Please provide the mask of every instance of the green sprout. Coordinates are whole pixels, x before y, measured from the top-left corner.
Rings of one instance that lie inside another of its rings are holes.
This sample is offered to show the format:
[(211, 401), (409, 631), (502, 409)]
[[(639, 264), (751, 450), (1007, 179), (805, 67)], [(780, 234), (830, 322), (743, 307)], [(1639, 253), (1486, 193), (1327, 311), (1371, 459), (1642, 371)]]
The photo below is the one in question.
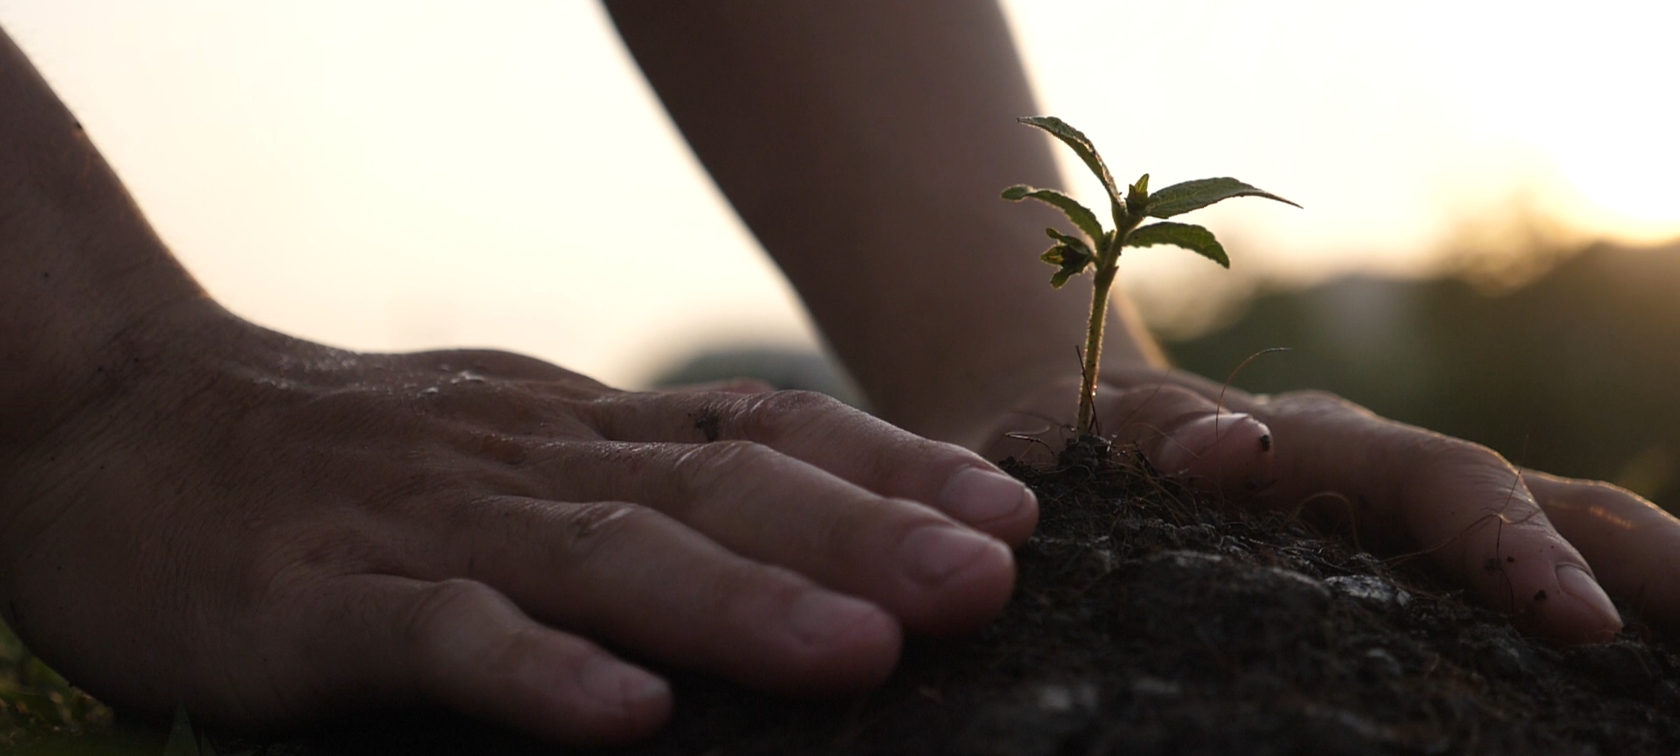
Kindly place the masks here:
[(1178, 183), (1151, 194), (1146, 173), (1128, 187), (1124, 198), (1093, 143), (1082, 132), (1053, 116), (1019, 117), (1019, 122), (1045, 131), (1071, 148), (1105, 187), (1115, 228), (1106, 230), (1095, 213), (1061, 191), (1016, 184), (1003, 191), (1002, 198), (1013, 201), (1033, 198), (1063, 211), (1081, 235), (1070, 235), (1049, 227), (1046, 231), (1055, 244), (1040, 257), (1057, 268), (1050, 281), (1053, 288), (1061, 288), (1070, 278), (1095, 267), (1094, 289), (1082, 367), (1083, 374), (1077, 428), (1080, 437), (1096, 436), (1094, 402), (1106, 310), (1121, 251), (1126, 247), (1145, 247), (1163, 244), (1189, 249), (1229, 269), (1228, 255), (1210, 231), (1197, 225), (1165, 221), (1142, 225), (1147, 218), (1166, 219), (1235, 197), (1252, 196), (1262, 197), (1300, 207), (1295, 203), (1232, 178), (1210, 178)]

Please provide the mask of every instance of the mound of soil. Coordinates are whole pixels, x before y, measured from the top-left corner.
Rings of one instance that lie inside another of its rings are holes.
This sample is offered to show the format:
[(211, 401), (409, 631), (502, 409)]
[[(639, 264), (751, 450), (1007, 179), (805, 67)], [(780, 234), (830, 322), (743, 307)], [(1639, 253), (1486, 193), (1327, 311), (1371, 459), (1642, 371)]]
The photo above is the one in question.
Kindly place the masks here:
[[(867, 696), (843, 701), (790, 701), (716, 681), (672, 672), (678, 704), (673, 724), (655, 740), (618, 753), (656, 755), (885, 754), (1009, 756), (1125, 754), (1680, 754), (1680, 660), (1673, 645), (1653, 640), (1637, 623), (1610, 644), (1561, 651), (1521, 636), (1504, 617), (1471, 604), (1417, 562), (1393, 566), (1278, 514), (1250, 514), (1194, 502), (1138, 469), (1038, 471), (1015, 464), (1010, 470), (1036, 488), (1044, 511), (1040, 530), (1018, 553), (1021, 582), (1003, 618), (969, 639), (912, 643), (891, 683)], [(550, 748), (454, 717), (410, 716), (260, 747), (265, 753), (318, 754), (400, 750), (409, 753), (556, 753)]]

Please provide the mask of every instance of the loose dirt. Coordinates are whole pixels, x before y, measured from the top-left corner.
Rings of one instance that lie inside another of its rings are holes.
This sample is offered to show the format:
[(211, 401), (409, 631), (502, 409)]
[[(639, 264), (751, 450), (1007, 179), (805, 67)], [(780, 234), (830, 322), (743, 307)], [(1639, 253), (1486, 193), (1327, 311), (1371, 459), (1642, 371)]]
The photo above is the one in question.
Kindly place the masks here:
[[(616, 753), (656, 755), (883, 754), (1017, 756), (1124, 754), (1680, 754), (1680, 662), (1674, 645), (1655, 641), (1637, 622), (1610, 644), (1562, 650), (1528, 639), (1499, 614), (1472, 605), (1419, 560), (1387, 563), (1280, 514), (1252, 514), (1193, 501), (1137, 467), (1096, 473), (1087, 468), (1043, 471), (1012, 466), (1039, 494), (1044, 516), (1038, 532), (1018, 553), (1021, 581), (1005, 616), (971, 638), (911, 644), (892, 682), (867, 696), (841, 701), (788, 701), (715, 681), (672, 672), (678, 704), (672, 727), (651, 742)], [(556, 753), (533, 742), (451, 716), (408, 716), (267, 745), (265, 753)]]

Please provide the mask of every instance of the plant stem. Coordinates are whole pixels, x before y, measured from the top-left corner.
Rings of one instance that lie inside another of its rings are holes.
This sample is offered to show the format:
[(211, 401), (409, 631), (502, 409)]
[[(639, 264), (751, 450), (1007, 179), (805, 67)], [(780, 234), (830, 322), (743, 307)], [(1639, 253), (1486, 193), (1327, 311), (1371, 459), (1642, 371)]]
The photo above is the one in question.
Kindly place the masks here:
[(1092, 301), (1082, 369), (1083, 376), (1077, 425), (1079, 436), (1095, 435), (1094, 399), (1110, 290), (1117, 272), (1117, 259), (1104, 266), (1099, 266), (1095, 276)]
[[(1079, 436), (1096, 435), (1095, 420), (1095, 393), (1098, 376), (1106, 315), (1111, 288), (1116, 277), (1119, 257), (1128, 237), (1145, 218), (1142, 214), (1132, 215), (1125, 204), (1116, 202), (1113, 207), (1114, 217), (1117, 227), (1106, 239), (1097, 256), (1092, 299), (1082, 371), (1082, 382), (1077, 427)], [(1137, 205), (1142, 206), (1144, 198), (1139, 196)]]

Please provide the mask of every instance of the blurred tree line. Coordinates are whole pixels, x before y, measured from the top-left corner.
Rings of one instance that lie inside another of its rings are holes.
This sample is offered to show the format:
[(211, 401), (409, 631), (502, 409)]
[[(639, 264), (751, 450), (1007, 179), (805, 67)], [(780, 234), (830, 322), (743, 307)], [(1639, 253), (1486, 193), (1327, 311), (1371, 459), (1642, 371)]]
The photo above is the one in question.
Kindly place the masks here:
[(1515, 463), (1564, 475), (1608, 480), (1636, 491), (1675, 512), (1680, 503), (1680, 244), (1660, 249), (1626, 249), (1597, 244), (1567, 256), (1547, 272), (1514, 290), (1492, 294), (1456, 277), (1412, 281), (1363, 277), (1344, 278), (1306, 289), (1271, 291), (1257, 295), (1240, 321), (1214, 333), (1165, 345), (1179, 367), (1218, 380), (1225, 380), (1244, 359), (1270, 347), (1288, 347), (1290, 351), (1260, 355), (1234, 378), (1233, 385), (1263, 394), (1311, 387), (1337, 393), (1389, 417), (1488, 445)]

